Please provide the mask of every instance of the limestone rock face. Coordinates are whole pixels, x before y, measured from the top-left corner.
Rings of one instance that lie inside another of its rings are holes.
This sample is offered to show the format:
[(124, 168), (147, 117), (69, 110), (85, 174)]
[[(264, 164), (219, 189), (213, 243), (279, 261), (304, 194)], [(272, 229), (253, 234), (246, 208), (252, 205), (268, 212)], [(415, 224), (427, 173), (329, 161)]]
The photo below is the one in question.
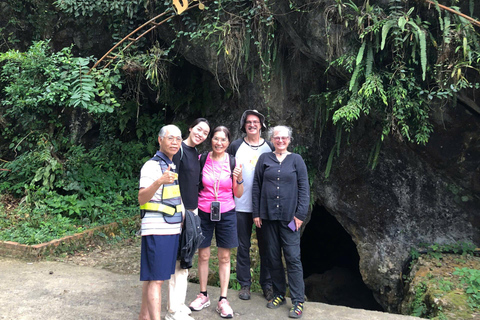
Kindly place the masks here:
[[(395, 307), (400, 302), (403, 289), (401, 283), (402, 269), (409, 255), (410, 248), (422, 243), (448, 243), (460, 241), (472, 241), (478, 245), (479, 241), (479, 214), (480, 202), (475, 181), (478, 181), (479, 159), (478, 153), (479, 147), (478, 133), (470, 131), (453, 131), (449, 133), (437, 126), (435, 136), (427, 147), (417, 147), (390, 139), (382, 145), (381, 158), (375, 170), (366, 169), (365, 150), (369, 150), (373, 141), (365, 137), (352, 140), (351, 145), (337, 160), (329, 181), (325, 182), (315, 183), (315, 191), (325, 206), (338, 220), (352, 237), (357, 246), (360, 259), (360, 270), (365, 283), (373, 290), (379, 302), (389, 310), (396, 311)], [(469, 123), (478, 129), (479, 123), (463, 110), (464, 117), (455, 117), (455, 123)], [(449, 146), (440, 136), (448, 134), (458, 141)], [(452, 149), (439, 159), (438, 153), (443, 147)], [(476, 155), (468, 160), (462, 160), (463, 154)], [(465, 140), (477, 142), (468, 145), (461, 142)], [(474, 167), (468, 172), (467, 167)]]

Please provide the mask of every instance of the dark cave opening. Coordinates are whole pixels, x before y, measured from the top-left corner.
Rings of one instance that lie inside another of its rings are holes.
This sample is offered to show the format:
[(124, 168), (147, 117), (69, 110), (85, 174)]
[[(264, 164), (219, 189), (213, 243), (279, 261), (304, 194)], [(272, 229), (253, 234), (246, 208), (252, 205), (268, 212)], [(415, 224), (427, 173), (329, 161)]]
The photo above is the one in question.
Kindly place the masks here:
[(359, 269), (359, 256), (351, 237), (337, 220), (321, 205), (315, 205), (312, 211), (311, 219), (306, 226), (301, 239), (301, 257), (304, 271), (305, 291), (308, 300), (330, 304), (372, 310), (383, 311), (382, 307), (375, 300), (371, 291), (363, 282)]

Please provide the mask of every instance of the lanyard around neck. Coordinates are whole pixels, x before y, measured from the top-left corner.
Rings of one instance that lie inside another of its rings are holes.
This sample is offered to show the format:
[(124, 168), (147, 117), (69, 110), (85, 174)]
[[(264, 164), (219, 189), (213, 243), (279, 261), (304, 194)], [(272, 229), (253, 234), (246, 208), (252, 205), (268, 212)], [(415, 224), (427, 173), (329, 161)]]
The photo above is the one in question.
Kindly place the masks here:
[[(214, 180), (213, 188), (214, 190), (215, 201), (218, 201), (218, 193), (220, 186), (220, 181), (222, 170), (222, 162), (220, 165), (220, 169), (217, 177), (216, 175), (214, 163), (215, 161), (211, 156), (210, 158), (212, 162), (212, 169)], [(218, 161), (219, 163), (222, 161)], [(225, 158), (224, 159), (225, 161)]]

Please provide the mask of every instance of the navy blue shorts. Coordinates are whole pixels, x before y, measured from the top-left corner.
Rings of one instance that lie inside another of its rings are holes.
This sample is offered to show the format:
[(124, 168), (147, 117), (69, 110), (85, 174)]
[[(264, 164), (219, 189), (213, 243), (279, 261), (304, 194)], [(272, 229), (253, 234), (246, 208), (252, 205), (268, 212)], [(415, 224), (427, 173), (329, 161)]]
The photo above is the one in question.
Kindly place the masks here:
[(179, 234), (175, 235), (154, 235), (142, 236), (141, 251), (140, 281), (155, 281), (170, 280), (171, 275), (175, 273), (175, 267), (177, 254), (179, 243)]
[(237, 225), (237, 219), (235, 209), (221, 214), (221, 220), (215, 222), (210, 220), (210, 213), (208, 213), (198, 210), (198, 214), (201, 220), (201, 226), (202, 232), (205, 237), (204, 241), (200, 244), (199, 248), (203, 248), (210, 247), (213, 235), (215, 229), (215, 234), (217, 247), (224, 248), (234, 248), (238, 246)]

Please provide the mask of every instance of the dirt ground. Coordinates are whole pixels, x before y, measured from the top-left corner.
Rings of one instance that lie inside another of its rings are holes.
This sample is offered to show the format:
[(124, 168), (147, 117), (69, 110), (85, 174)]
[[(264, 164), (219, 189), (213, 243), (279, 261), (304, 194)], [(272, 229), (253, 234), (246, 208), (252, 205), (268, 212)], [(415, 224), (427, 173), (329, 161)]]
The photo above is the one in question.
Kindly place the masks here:
[[(442, 298), (431, 301), (432, 305), (437, 304), (443, 305), (443, 311), (448, 314), (449, 319), (465, 319), (465, 311), (469, 314), (468, 319), (480, 319), (480, 315), (476, 312), (471, 312), (464, 299), (461, 305), (454, 305), (450, 302), (446, 293), (438, 292), (437, 288), (438, 284), (447, 281), (451, 282), (453, 287), (460, 287), (461, 285), (459, 278), (452, 275), (456, 268), (467, 268), (480, 270), (480, 257), (452, 255), (444, 254), (440, 259), (425, 255), (418, 260), (413, 269), (415, 276), (413, 283), (418, 283), (422, 281), (428, 283), (430, 287), (430, 291), (436, 290), (435, 295)], [(83, 251), (66, 254), (60, 257), (50, 257), (49, 260), (62, 262), (74, 265), (92, 267), (111, 271), (115, 273), (129, 275), (138, 275), (140, 266), (140, 245), (141, 241), (140, 237), (134, 237), (115, 244), (97, 245), (90, 245)], [(415, 294), (411, 285), (409, 294), (413, 295), (408, 299), (411, 304), (412, 298)], [(191, 278), (195, 276), (195, 270), (191, 269), (189, 277)], [(426, 282), (424, 278), (428, 278), (431, 281)], [(427, 300), (425, 304), (429, 304)]]
[[(106, 255), (103, 248), (92, 248), (86, 259), (81, 253), (63, 257), (64, 262), (50, 261), (29, 261), (0, 257), (0, 319), (7, 320), (58, 320), (112, 320), (137, 319), (140, 307), (142, 285), (137, 274), (122, 274), (110, 271), (112, 261), (118, 261), (115, 256), (125, 254), (124, 248), (116, 247)], [(303, 319), (308, 320), (326, 319), (331, 320), (412, 320), (417, 318), (311, 302), (306, 302)], [(290, 300), (285, 305), (277, 309), (266, 309), (266, 300), (258, 293), (253, 293), (251, 300), (246, 301), (238, 299), (238, 291), (229, 290), (228, 298), (234, 310), (234, 319), (255, 320), (265, 320), (288, 319), (288, 311), (291, 306)], [(208, 291), (212, 301), (212, 306), (193, 314), (194, 319), (199, 320), (221, 319), (215, 309), (215, 301), (220, 293), (218, 288), (209, 286)], [(186, 302), (192, 301), (200, 289), (198, 284), (188, 283)], [(162, 316), (165, 315), (166, 295), (167, 297), (165, 284), (162, 288)], [(123, 272), (131, 272), (127, 265)], [(120, 264), (127, 263), (125, 259)]]
[[(87, 246), (84, 250), (66, 253), (56, 257), (51, 255), (44, 262), (34, 263), (22, 261), (18, 266), (27, 267), (26, 275), (35, 277), (34, 272), (47, 281), (52, 276), (57, 276), (55, 283), (47, 284), (47, 288), (40, 288), (32, 281), (23, 289), (0, 288), (0, 293), (6, 289), (6, 296), (16, 296), (23, 301), (28, 301), (33, 289), (34, 297), (29, 307), (24, 306), (28, 311), (26, 315), (17, 319), (37, 319), (31, 314), (38, 314), (41, 309), (46, 306), (45, 314), (49, 315), (48, 306), (53, 307), (57, 304), (61, 306), (65, 305), (64, 299), (74, 296), (75, 290), (63, 289), (51, 296), (48, 286), (53, 288), (59, 284), (78, 281), (90, 283), (91, 289), (95, 292), (71, 300), (67, 300), (66, 308), (73, 313), (80, 312), (78, 304), (95, 305), (100, 298), (102, 303), (98, 308), (97, 315), (93, 314), (89, 316), (65, 317), (65, 319), (131, 319), (137, 315), (141, 293), (141, 283), (138, 278), (140, 267), (140, 236), (114, 243), (92, 244)], [(455, 267), (466, 267), (480, 270), (480, 258), (474, 257), (467, 259), (446, 256), (439, 260), (431, 259), (427, 257), (419, 259), (418, 265), (414, 270), (421, 282), (421, 277), (438, 278), (447, 275), (449, 281), (453, 281), (451, 275)], [(352, 314), (351, 309), (314, 303), (315, 308), (319, 308), (317, 312), (330, 312), (344, 316), (330, 319), (363, 319), (359, 309)], [(397, 316), (378, 313), (365, 313), (366, 319), (384, 319), (397, 318), (413, 319), (414, 317)], [(9, 314), (16, 314), (18, 306), (7, 306), (0, 306), (0, 319), (14, 319), (2, 315), (2, 307)], [(116, 297), (118, 293), (115, 288), (110, 287), (111, 282), (116, 283), (125, 283), (127, 287), (121, 297)], [(2, 273), (8, 272), (8, 268), (15, 270), (14, 262), (2, 261), (7, 264), (2, 267)], [(456, 317), (454, 310), (449, 310), (449, 319), (466, 319), (463, 317)], [(194, 288), (189, 299), (193, 299), (198, 284), (191, 284)], [(3, 275), (6, 279), (0, 287), (12, 279), (12, 275)], [(244, 315), (244, 319), (254, 319), (246, 315), (254, 309), (248, 308)], [(195, 276), (197, 270), (191, 269), (189, 275), (190, 279)], [(68, 272), (75, 274), (75, 279), (70, 279)], [(122, 304), (116, 304), (118, 299), (127, 301)], [(468, 319), (479, 319), (477, 314), (470, 314), (474, 316)], [(45, 319), (58, 319), (55, 314)], [(100, 314), (112, 314), (113, 318), (106, 317)], [(65, 269), (62, 264), (68, 269), (63, 276), (61, 272)], [(264, 306), (262, 301), (258, 307), (263, 310)], [(102, 293), (97, 292), (97, 287), (101, 287)], [(237, 296), (237, 292), (233, 292), (230, 296)], [(104, 283), (104, 276), (110, 280)], [(311, 318), (311, 314), (306, 315), (306, 319)], [(12, 301), (8, 298), (7, 303)]]
[(49, 257), (48, 260), (53, 261), (65, 262), (65, 263), (98, 268), (107, 270), (121, 274), (140, 274), (140, 253), (141, 237), (135, 237), (113, 244), (90, 245), (84, 250), (65, 254), (59, 257)]

